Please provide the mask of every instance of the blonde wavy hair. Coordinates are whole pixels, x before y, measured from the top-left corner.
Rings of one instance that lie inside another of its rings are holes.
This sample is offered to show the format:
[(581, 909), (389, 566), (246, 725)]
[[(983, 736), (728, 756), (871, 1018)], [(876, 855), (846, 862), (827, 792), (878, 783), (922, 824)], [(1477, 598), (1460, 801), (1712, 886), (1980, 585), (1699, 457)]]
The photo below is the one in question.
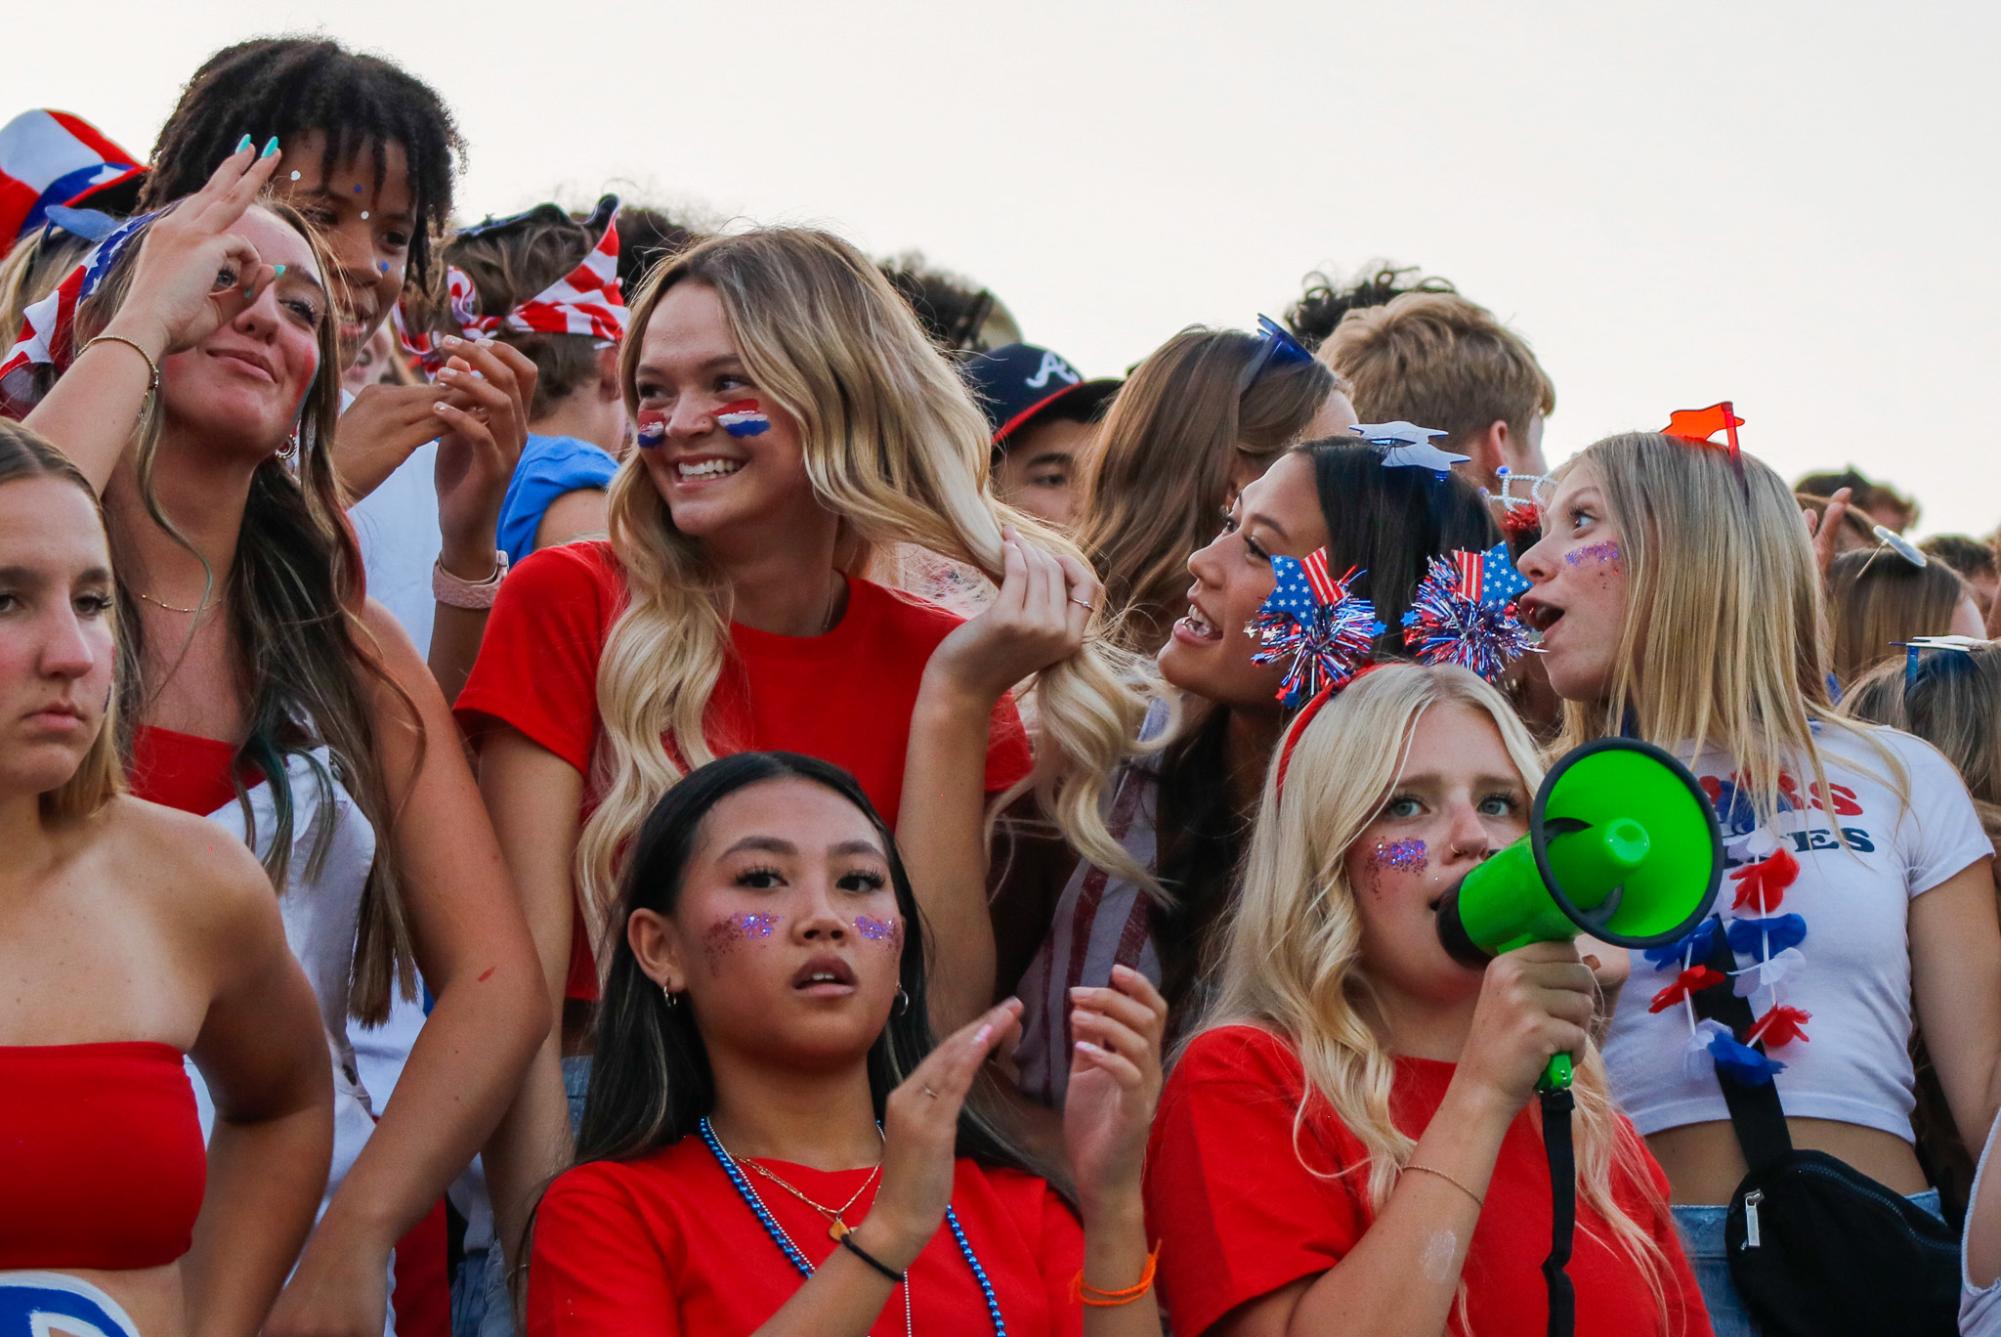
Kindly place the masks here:
[[(636, 291), (619, 367), (629, 412), (638, 413), (636, 374), (648, 321), (663, 296), (680, 282), (704, 283), (717, 293), (730, 331), (761, 396), (800, 424), (807, 475), (820, 504), (840, 519), (839, 565), (851, 575), (866, 575), (876, 554), (906, 543), (970, 565), (998, 582), (1002, 571), (1001, 528), (1006, 524), (1045, 550), (1082, 557), (1060, 533), (994, 499), (988, 483), (990, 444), (985, 419), (950, 364), (928, 340), (906, 304), (870, 261), (847, 242), (819, 230), (779, 227), (711, 238), (652, 269)], [(729, 650), (730, 586), (699, 543), (677, 532), (665, 503), (636, 455), (626, 460), (609, 490), (609, 538), (627, 577), (627, 602), (610, 631), (596, 681), (602, 729), (593, 764), (594, 785), (604, 798), (581, 832), (576, 865), (587, 927), (597, 942), (616, 902), (623, 846), (662, 794), (688, 771), (715, 757), (703, 730), (705, 712)], [(1108, 778), (1134, 747), (1148, 705), (1145, 665), (1113, 647), (1117, 619), (1096, 612), (1084, 650), (1038, 675), (1036, 770), (995, 806), (1031, 787), (1081, 857), (1148, 886), (1153, 880), (1108, 833), (1099, 805)]]
[[(1219, 1026), (1249, 1024), (1277, 1034), (1295, 1047), (1307, 1085), (1294, 1119), (1294, 1150), (1311, 1174), (1325, 1178), (1366, 1171), (1366, 1202), (1379, 1213), (1415, 1150), (1416, 1140), (1397, 1128), (1390, 1114), (1395, 1057), (1384, 1047), (1345, 855), (1380, 813), (1400, 778), (1413, 735), (1425, 711), (1437, 705), (1467, 705), (1491, 718), (1526, 787), (1535, 788), (1544, 772), (1537, 746), (1500, 692), (1461, 668), (1389, 665), (1361, 677), (1309, 721), (1286, 753), (1283, 744), (1268, 773), (1234, 916), (1225, 936), (1217, 987), (1194, 1032)], [(1594, 1041), (1576, 1057), (1574, 1131), (1578, 1196), (1612, 1228), (1609, 1246), (1639, 1266), (1664, 1316), (1666, 1261), (1651, 1231), (1667, 1230), (1667, 1205), (1654, 1194), (1643, 1144), (1614, 1112), (1602, 1057)], [(1303, 1149), (1309, 1109), (1318, 1096), (1367, 1151), (1366, 1164), (1329, 1175), (1316, 1168)], [(1614, 1174), (1648, 1194), (1655, 1220), (1635, 1221), (1613, 1195)]]
[(1591, 467), (1618, 533), (1628, 588), (1609, 693), (1601, 702), (1566, 702), (1559, 751), (1636, 726), (1639, 737), (1675, 748), (1717, 747), (1732, 759), (1759, 823), (1770, 822), (1780, 809), (1782, 772), (1789, 762), (1804, 757), (1820, 794), (1828, 782), (1813, 726), (1863, 740), (1882, 759), (1891, 786), (1907, 795), (1909, 778), (1896, 758), (1868, 729), (1835, 714), (1829, 688), (1829, 621), (1820, 573), (1792, 491), (1770, 467), (1747, 454), (1737, 468), (1726, 453), (1655, 433), (1630, 433), (1599, 440), (1556, 472), (1558, 482), (1578, 468)]

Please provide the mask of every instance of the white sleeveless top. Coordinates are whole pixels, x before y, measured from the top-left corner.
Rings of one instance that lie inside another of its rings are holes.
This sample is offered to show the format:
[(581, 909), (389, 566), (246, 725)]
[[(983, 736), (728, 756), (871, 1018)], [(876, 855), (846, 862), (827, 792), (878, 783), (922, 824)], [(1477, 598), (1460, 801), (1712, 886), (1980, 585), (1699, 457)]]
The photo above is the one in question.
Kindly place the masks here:
[[(334, 1085), (334, 1141), (322, 1213), (359, 1155), (374, 1127), (373, 1107), (361, 1080), (347, 1029), (354, 952), (362, 894), (378, 847), (373, 827), (336, 777), (327, 796), (305, 755), (287, 753), (285, 780), (291, 792), (294, 826), (288, 879), (278, 898), (287, 944), (305, 971), (319, 1005)], [(254, 847), (260, 859), (267, 853), (277, 825), (269, 780), (248, 791), (259, 839)], [(244, 813), (234, 800), (207, 816), (240, 843), (245, 839)], [(306, 878), (311, 856), (323, 825), (333, 823), (333, 836), (317, 878)], [(204, 1084), (190, 1063), (189, 1070), (200, 1103), (205, 1136), (212, 1127), (213, 1109)], [(331, 774), (330, 753), (322, 746), (310, 755)]]

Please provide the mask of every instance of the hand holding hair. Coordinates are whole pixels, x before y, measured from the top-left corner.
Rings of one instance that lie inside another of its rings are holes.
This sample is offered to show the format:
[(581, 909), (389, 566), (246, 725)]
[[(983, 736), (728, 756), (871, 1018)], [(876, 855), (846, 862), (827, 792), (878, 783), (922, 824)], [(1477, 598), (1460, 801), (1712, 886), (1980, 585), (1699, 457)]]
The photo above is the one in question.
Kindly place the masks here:
[(927, 667), (926, 678), (947, 680), (969, 700), (988, 708), (1018, 682), (1080, 652), (1102, 591), (1094, 572), (1073, 557), (1052, 553), (1024, 540), (1013, 528), (1003, 530), (1001, 587), (993, 603), (942, 641)]
[(898, 1271), (905, 1270), (940, 1228), (953, 1188), (959, 1118), (969, 1090), (988, 1058), (1018, 1032), (1022, 1003), (1011, 997), (945, 1038), (890, 1095), (886, 1103), (882, 1178), (875, 1201), (857, 1234), (870, 1256)]
[(259, 156), (246, 137), (236, 152), (222, 162), (201, 189), (149, 225), (140, 240), (130, 290), (106, 333), (136, 341), (157, 358), (195, 346), (242, 311), (275, 274), (246, 239), (232, 231), (279, 165), (274, 139)]

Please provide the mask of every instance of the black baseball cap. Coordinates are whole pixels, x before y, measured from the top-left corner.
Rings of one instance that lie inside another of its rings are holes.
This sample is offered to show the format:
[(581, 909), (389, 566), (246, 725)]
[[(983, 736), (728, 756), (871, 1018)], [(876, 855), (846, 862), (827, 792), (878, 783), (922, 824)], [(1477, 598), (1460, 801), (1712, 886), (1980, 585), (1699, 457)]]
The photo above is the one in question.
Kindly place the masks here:
[(1024, 427), (1060, 401), (1070, 408), (1092, 413), (1115, 393), (1122, 383), (1119, 379), (1086, 380), (1065, 359), (1048, 349), (1027, 343), (1014, 343), (974, 356), (963, 364), (962, 373), (987, 416), (993, 443), (1001, 446), (1010, 434)]

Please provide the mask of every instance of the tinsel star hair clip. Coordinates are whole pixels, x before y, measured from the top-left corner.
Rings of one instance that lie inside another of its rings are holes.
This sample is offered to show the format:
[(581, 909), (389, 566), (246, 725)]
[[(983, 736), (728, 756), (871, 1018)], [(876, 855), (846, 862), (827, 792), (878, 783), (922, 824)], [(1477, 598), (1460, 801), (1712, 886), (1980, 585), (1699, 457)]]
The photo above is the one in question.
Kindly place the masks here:
[(1498, 682), (1510, 663), (1531, 648), (1532, 634), (1519, 620), (1515, 599), (1531, 585), (1516, 569), (1505, 541), (1486, 551), (1456, 550), (1445, 556), (1433, 558), (1402, 620), (1404, 644), (1420, 662), (1430, 665), (1448, 663), (1467, 668), (1490, 683)]
[(1403, 420), (1379, 424), (1357, 424), (1348, 429), (1367, 443), (1384, 451), (1381, 462), (1384, 468), (1415, 467), (1429, 470), (1437, 480), (1442, 481), (1454, 465), (1468, 461), (1469, 456), (1443, 450), (1431, 444), (1433, 439), (1449, 436), (1444, 430), (1424, 428)]
[[(1745, 420), (1736, 415), (1731, 401), (1723, 401), (1705, 408), (1672, 411), (1668, 425), (1661, 430), (1661, 434), (1703, 449), (1726, 451), (1740, 482), (1748, 491), (1748, 483), (1743, 468), (1737, 428), (1745, 424)], [(1725, 441), (1719, 443), (1712, 439), (1718, 431), (1724, 433)]]
[(1385, 632), (1371, 601), (1352, 592), (1354, 584), (1364, 572), (1354, 566), (1337, 579), (1330, 574), (1324, 547), (1301, 559), (1276, 554), (1270, 561), (1276, 578), (1275, 588), (1245, 630), (1260, 646), (1251, 656), (1254, 663), (1286, 662), (1287, 670), (1276, 698), (1289, 708), (1299, 706), (1324, 690), (1335, 690), (1349, 682), (1369, 658), (1375, 638)]

